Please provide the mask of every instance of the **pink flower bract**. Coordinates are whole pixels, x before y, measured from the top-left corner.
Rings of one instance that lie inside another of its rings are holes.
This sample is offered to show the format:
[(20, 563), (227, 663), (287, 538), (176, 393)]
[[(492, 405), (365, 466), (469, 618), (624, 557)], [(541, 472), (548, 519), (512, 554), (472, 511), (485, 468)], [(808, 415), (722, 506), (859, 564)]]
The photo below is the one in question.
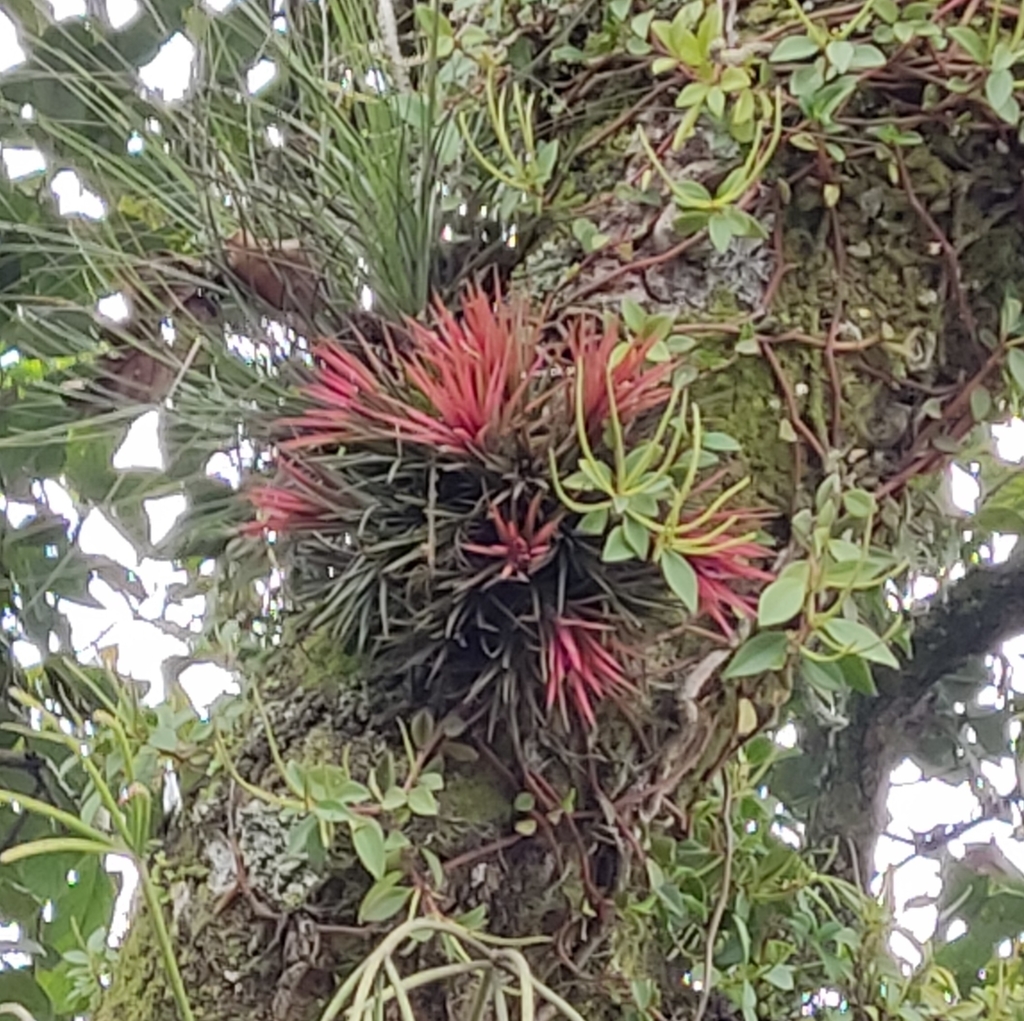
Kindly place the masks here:
[[(618, 322), (610, 319), (599, 332), (592, 320), (580, 318), (573, 324), (569, 345), (576, 373), (583, 372), (582, 412), (588, 431), (600, 428), (610, 414), (609, 379), (619, 420), (628, 423), (645, 411), (667, 402), (672, 394), (670, 376), (675, 365), (671, 361), (655, 364), (647, 360), (656, 338), (631, 343), (609, 371), (614, 352), (622, 343)], [(576, 397), (574, 388), (572, 404), (575, 408)]]
[(408, 322), (409, 348), (392, 348), (398, 379), (386, 380), (383, 366), (375, 372), (367, 361), (333, 341), (322, 341), (313, 352), (320, 362), (316, 380), (304, 392), (319, 406), (286, 423), (303, 430), (304, 434), (282, 445), (286, 448), (379, 439), (390, 439), (456, 452), (484, 449), (502, 440), (515, 425), (514, 420), (522, 410), (531, 374), (538, 359), (539, 340), (536, 328), (529, 322), (527, 304), (518, 300), (492, 302), (480, 289), (472, 289), (463, 301), (461, 320), (439, 304), (435, 310), (435, 327)]
[(552, 540), (561, 521), (561, 513), (542, 524), (537, 524), (542, 494), (537, 494), (528, 507), (521, 527), (517, 522), (514, 511), (507, 521), (497, 505), (492, 505), (490, 514), (497, 541), (491, 544), (463, 543), (461, 548), (466, 552), (505, 560), (499, 576), (503, 579), (512, 578), (526, 582), (530, 574), (547, 562), (552, 548)]
[(627, 679), (621, 664), (610, 651), (613, 627), (577, 617), (561, 617), (556, 619), (545, 646), (544, 655), (546, 675), (546, 705), (549, 710), (556, 702), (565, 717), (568, 701), (586, 724), (594, 726), (595, 719), (592, 702), (626, 693), (634, 688)]

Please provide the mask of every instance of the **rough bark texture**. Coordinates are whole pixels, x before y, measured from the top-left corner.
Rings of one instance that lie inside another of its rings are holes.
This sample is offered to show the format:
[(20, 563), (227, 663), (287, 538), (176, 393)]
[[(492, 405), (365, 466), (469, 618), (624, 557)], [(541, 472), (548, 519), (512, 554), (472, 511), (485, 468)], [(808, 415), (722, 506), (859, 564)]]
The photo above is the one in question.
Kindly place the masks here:
[(889, 774), (906, 756), (913, 756), (922, 740), (930, 737), (936, 725), (934, 703), (941, 682), (963, 670), (971, 661), (997, 652), (1001, 643), (1020, 633), (1024, 615), (1024, 555), (1017, 551), (1006, 563), (975, 567), (933, 599), (914, 626), (913, 655), (899, 672), (878, 670), (878, 697), (856, 699), (849, 726), (830, 734), (808, 728), (808, 753), (824, 757), (829, 763), (812, 819), (811, 842), (824, 842), (837, 838), (842, 871), (866, 886), (873, 875), (875, 844), (888, 825)]

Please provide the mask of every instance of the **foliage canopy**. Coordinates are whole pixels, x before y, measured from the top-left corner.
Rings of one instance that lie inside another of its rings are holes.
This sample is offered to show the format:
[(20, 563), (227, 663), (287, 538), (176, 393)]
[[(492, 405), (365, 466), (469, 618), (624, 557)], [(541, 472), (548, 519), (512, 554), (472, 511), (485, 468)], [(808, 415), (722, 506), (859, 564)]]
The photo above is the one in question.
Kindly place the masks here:
[[(730, 0), (413, 4), (238, 2), (220, 11), (180, 0), (145, 3), (124, 25), (94, 4), (69, 20), (30, 0), (9, 0), (25, 59), (0, 76), (0, 156), (38, 149), (46, 170), (0, 178), (0, 641), (0, 921), (15, 923), (25, 966), (0, 969), (0, 1016), (299, 1021), (353, 1017), (778, 1018), (1018, 1018), (1024, 1011), (1024, 878), (993, 844), (950, 850), (980, 820), (1021, 825), (1020, 703), (999, 644), (1019, 628), (1024, 592), (1019, 554), (996, 564), (997, 538), (1024, 530), (1022, 477), (997, 454), (992, 431), (1019, 413), (1024, 386), (1021, 66), (1024, 10), (984, 0), (811, 5)], [(116, 672), (116, 657), (74, 648), (68, 605), (96, 606), (100, 579), (139, 613), (147, 593), (131, 568), (80, 549), (80, 522), (93, 510), (184, 574), (174, 598), (204, 597), (206, 615), (156, 701)], [(964, 825), (905, 837), (909, 854), (938, 861), (937, 932), (912, 969), (893, 958), (894, 873), (871, 886), (892, 769), (907, 757), (928, 777), (971, 783), (978, 816)], [(111, 853), (132, 859), (143, 903), (119, 952), (106, 945), (115, 887), (102, 864)], [(177, 683), (182, 667), (202, 658), (228, 666), (242, 689), (200, 716)], [(139, 414), (159, 409), (161, 470), (117, 469), (113, 456)], [(152, 87), (151, 70), (171, 51), (191, 56), (187, 93), (170, 102)], [(168, 537), (151, 543), (145, 501), (177, 493), (188, 508)], [(951, 506), (946, 469), (952, 462), (977, 480), (981, 499), (969, 516)], [(72, 170), (99, 214), (62, 214), (53, 181)], [(990, 765), (1015, 765), (1016, 785), (1001, 790)], [(238, 478), (218, 478), (210, 459), (228, 454)], [(25, 668), (23, 642), (46, 654)], [(794, 749), (774, 738), (791, 723)]]

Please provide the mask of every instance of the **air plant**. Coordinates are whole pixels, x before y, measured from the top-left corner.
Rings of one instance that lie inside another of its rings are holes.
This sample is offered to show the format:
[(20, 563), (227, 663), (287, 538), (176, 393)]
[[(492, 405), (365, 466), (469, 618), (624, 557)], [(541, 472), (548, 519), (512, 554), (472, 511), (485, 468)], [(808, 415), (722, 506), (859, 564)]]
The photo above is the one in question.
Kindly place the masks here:
[[(582, 618), (562, 615), (556, 619), (546, 639), (544, 654), (546, 677), (546, 706), (549, 710), (557, 704), (563, 718), (567, 718), (567, 699), (571, 701), (580, 717), (592, 727), (596, 722), (592, 702), (619, 697), (635, 690), (627, 679), (622, 661), (623, 646), (616, 641), (613, 626)], [(618, 658), (611, 652), (614, 647), (619, 654)]]
[[(613, 410), (620, 420), (631, 421), (643, 412), (665, 404), (672, 396), (671, 374), (675, 366), (669, 361), (658, 364), (649, 361), (648, 357), (657, 340), (656, 335), (635, 343), (622, 343), (618, 322), (607, 319), (599, 331), (595, 329), (593, 318), (581, 317), (573, 323), (569, 337), (569, 346), (578, 387), (569, 390), (570, 404), (591, 435), (605, 423)], [(589, 365), (607, 367), (604, 374), (585, 371)]]
[(362, 343), (362, 358), (332, 340), (320, 343), (313, 352), (320, 365), (316, 381), (305, 389), (305, 395), (319, 405), (302, 416), (280, 423), (301, 430), (301, 435), (282, 445), (288, 449), (321, 444), (380, 440), (399, 441), (445, 452), (483, 450), (502, 442), (521, 416), (528, 387), (533, 380), (540, 347), (537, 329), (528, 321), (528, 308), (521, 299), (493, 305), (480, 289), (472, 289), (464, 301), (462, 322), (439, 304), (434, 329), (410, 321), (408, 349), (389, 343), (391, 370)]
[(257, 513), (257, 518), (243, 526), (243, 533), (254, 537), (268, 532), (292, 534), (328, 526), (337, 519), (338, 509), (337, 494), (325, 493), (322, 486), (310, 471), (304, 470), (293, 459), (283, 456), (278, 459), (279, 482), (263, 483), (248, 488), (247, 496)]
[(361, 335), (317, 345), (315, 370), (301, 394), (310, 406), (301, 414), (281, 421), (279, 480), (250, 491), (261, 520), (252, 527), (296, 538), (291, 598), (351, 651), (365, 653), (384, 675), (418, 677), (443, 700), (476, 698), (485, 690), (526, 693), (525, 705), (594, 726), (599, 702), (636, 695), (630, 675), (643, 632), (678, 616), (680, 602), (692, 615), (705, 614), (725, 631), (754, 608), (748, 589), (770, 578), (757, 564), (768, 552), (754, 540), (755, 513), (727, 509), (743, 482), (720, 490), (720, 475), (699, 483), (696, 477), (706, 458), (698, 409), (690, 411), (671, 362), (655, 364), (648, 359), (653, 339), (622, 340), (618, 324), (582, 314), (556, 331), (537, 323), (523, 299), (491, 301), (479, 290), (469, 292), (458, 315), (438, 306), (431, 326), (410, 322), (375, 347)]
[[(755, 541), (758, 513), (748, 509), (726, 511), (725, 506), (749, 484), (745, 478), (723, 490), (703, 508), (694, 508), (695, 498), (704, 494), (719, 477), (699, 485), (695, 482), (704, 454), (700, 408), (692, 407), (692, 428), (687, 429), (688, 416), (684, 392), (676, 385), (651, 437), (627, 451), (614, 364), (606, 367), (604, 383), (610, 435), (610, 463), (595, 455), (586, 414), (595, 401), (582, 362), (577, 368), (575, 391), (576, 436), (581, 452), (577, 472), (561, 479), (556, 458), (549, 454), (553, 485), (565, 507), (581, 516), (580, 527), (586, 533), (605, 536), (603, 560), (613, 562), (636, 558), (658, 564), (668, 586), (691, 614), (707, 613), (725, 633), (732, 633), (726, 610), (736, 617), (748, 616), (757, 604), (735, 588), (748, 581), (770, 582), (773, 576), (751, 562), (768, 558), (770, 551)], [(583, 501), (568, 491), (600, 497), (595, 501)]]
[(528, 506), (522, 526), (517, 523), (514, 514), (507, 520), (496, 502), (490, 506), (490, 515), (496, 538), (495, 542), (486, 544), (467, 542), (462, 544), (463, 551), (481, 556), (498, 559), (503, 561), (498, 577), (502, 580), (512, 579), (525, 582), (550, 559), (553, 550), (552, 542), (564, 516), (558, 513), (542, 524), (538, 522), (543, 493), (537, 493)]

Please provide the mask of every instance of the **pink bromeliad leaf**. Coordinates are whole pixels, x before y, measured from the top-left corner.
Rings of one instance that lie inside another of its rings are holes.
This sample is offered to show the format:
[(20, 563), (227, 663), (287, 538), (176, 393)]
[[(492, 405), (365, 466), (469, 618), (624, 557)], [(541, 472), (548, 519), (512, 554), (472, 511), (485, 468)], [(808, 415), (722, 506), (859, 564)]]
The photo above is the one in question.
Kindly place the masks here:
[[(655, 364), (647, 360), (656, 338), (626, 345), (622, 342), (617, 321), (610, 320), (600, 329), (591, 318), (579, 318), (574, 324), (568, 341), (575, 373), (583, 373), (582, 410), (588, 433), (600, 428), (610, 415), (609, 380), (617, 414), (622, 424), (627, 424), (644, 412), (667, 402), (672, 392), (670, 379), (674, 365), (670, 362)], [(575, 385), (570, 382), (574, 408), (576, 399)]]
[(320, 364), (315, 380), (304, 393), (318, 405), (302, 416), (283, 423), (301, 429), (301, 435), (281, 445), (288, 449), (364, 440), (389, 439), (456, 452), (485, 448), (505, 437), (521, 413), (534, 366), (538, 363), (539, 340), (536, 327), (529, 322), (525, 303), (518, 300), (491, 302), (482, 290), (474, 289), (463, 299), (461, 319), (438, 304), (432, 328), (410, 321), (408, 349), (392, 349), (398, 377), (385, 381), (385, 373), (372, 371), (367, 361), (333, 341), (324, 341), (313, 351)]
[(622, 666), (609, 649), (611, 627), (581, 618), (561, 616), (556, 621), (545, 646), (546, 704), (549, 710), (557, 703), (565, 718), (569, 701), (581, 720), (591, 727), (596, 723), (592, 702), (624, 694), (632, 689)]

